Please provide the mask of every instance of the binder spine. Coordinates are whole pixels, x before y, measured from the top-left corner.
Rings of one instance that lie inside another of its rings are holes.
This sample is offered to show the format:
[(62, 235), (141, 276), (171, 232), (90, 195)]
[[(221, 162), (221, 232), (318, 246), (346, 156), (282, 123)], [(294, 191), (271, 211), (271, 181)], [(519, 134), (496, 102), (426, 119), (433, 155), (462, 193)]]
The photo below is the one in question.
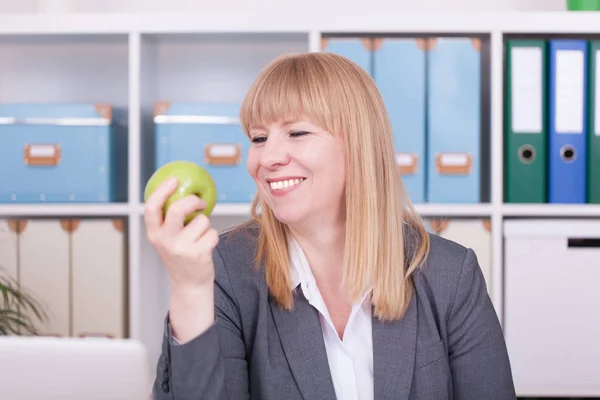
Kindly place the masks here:
[(505, 120), (505, 203), (547, 203), (547, 197), (547, 84), (547, 49), (546, 42), (542, 40), (512, 40), (506, 42), (506, 62), (505, 73), (506, 87)]
[(600, 41), (592, 41), (589, 47), (589, 83), (588, 87), (589, 93), (588, 100), (588, 139), (587, 144), (588, 148), (587, 189), (587, 203), (600, 204), (600, 80), (600, 59)]
[(549, 49), (551, 57), (549, 70), (550, 76), (550, 100), (549, 111), (550, 115), (549, 140), (549, 189), (548, 198), (550, 203), (562, 203), (581, 204), (586, 202), (586, 195), (587, 153), (586, 149), (587, 117), (586, 103), (587, 97), (587, 41), (583, 40), (558, 39), (549, 41)]

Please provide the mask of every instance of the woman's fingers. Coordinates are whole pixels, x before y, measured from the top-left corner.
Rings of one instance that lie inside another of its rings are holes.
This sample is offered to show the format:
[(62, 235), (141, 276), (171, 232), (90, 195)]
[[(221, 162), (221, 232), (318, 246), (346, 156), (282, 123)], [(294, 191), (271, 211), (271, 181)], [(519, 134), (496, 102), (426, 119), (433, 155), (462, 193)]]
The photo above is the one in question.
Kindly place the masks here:
[(164, 217), (163, 210), (164, 205), (169, 197), (173, 194), (177, 186), (178, 182), (176, 178), (169, 178), (162, 183), (148, 199), (145, 203), (144, 208), (144, 216), (147, 230), (149, 233), (157, 231), (162, 226)]
[(182, 228), (184, 227), (186, 218), (193, 212), (202, 210), (207, 204), (197, 196), (193, 195), (189, 195), (171, 204), (167, 211), (163, 228), (171, 235), (178, 235)]
[(179, 238), (183, 241), (189, 243), (193, 243), (200, 239), (206, 232), (210, 227), (210, 223), (209, 218), (205, 215), (199, 212), (180, 233)]

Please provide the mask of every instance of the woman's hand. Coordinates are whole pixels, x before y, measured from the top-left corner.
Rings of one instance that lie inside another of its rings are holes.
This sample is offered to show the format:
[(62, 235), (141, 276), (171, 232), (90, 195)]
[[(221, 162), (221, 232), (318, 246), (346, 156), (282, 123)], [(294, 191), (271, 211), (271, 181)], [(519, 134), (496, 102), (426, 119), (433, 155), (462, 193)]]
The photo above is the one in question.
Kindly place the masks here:
[(206, 205), (199, 197), (191, 195), (174, 202), (168, 209), (163, 219), (163, 210), (164, 204), (177, 187), (177, 180), (167, 180), (147, 199), (145, 206), (145, 218), (148, 239), (156, 250), (167, 270), (170, 278), (172, 291), (169, 312), (169, 320), (172, 335), (182, 344), (191, 340), (209, 328), (214, 323), (214, 268), (212, 253), (219, 240), (217, 231), (211, 227), (208, 217), (200, 213), (186, 225), (184, 223), (186, 216), (195, 211), (203, 209)]
[(218, 242), (218, 232), (211, 227), (208, 217), (200, 213), (186, 226), (184, 222), (187, 216), (192, 212), (202, 210), (207, 204), (197, 196), (193, 195), (187, 196), (175, 202), (169, 207), (163, 221), (163, 208), (166, 201), (173, 193), (177, 187), (177, 179), (164, 181), (148, 199), (145, 205), (145, 219), (148, 239), (155, 249), (168, 271), (173, 289), (187, 288), (196, 289), (203, 286), (213, 284), (214, 272), (212, 257), (212, 252)]

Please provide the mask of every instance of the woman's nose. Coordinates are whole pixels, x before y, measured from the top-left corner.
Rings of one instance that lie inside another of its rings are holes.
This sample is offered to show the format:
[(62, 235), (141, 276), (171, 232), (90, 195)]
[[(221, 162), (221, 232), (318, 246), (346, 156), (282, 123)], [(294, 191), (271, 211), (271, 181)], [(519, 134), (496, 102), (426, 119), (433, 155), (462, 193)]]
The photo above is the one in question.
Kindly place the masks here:
[(281, 140), (273, 135), (266, 141), (265, 145), (262, 150), (260, 160), (261, 166), (268, 168), (277, 168), (287, 164), (289, 161), (289, 150), (284, 141)]

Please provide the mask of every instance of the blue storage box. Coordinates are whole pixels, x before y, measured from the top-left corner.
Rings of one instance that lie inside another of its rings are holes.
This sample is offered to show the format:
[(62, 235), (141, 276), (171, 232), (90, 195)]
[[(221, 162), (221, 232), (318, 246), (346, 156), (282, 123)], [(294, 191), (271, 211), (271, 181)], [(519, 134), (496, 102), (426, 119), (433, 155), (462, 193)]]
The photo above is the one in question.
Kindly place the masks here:
[(127, 151), (126, 112), (105, 104), (24, 104), (0, 104), (0, 193), (0, 203), (79, 203), (94, 202), (101, 203), (126, 201), (127, 189)]
[(200, 165), (210, 173), (216, 183), (218, 195), (217, 202), (228, 203), (247, 203), (252, 201), (256, 192), (256, 184), (249, 174), (246, 163), (250, 142), (239, 123), (239, 113), (240, 105), (235, 103), (210, 103), (206, 102), (178, 103), (161, 102), (156, 104), (154, 113), (156, 157), (154, 165), (156, 169), (169, 162), (177, 160), (185, 160), (194, 162)]
[(425, 40), (416, 38), (377, 38), (374, 43), (373, 62), (373, 75), (386, 106), (393, 132), (394, 144), (397, 164), (401, 172), (403, 182), (408, 195), (412, 203), (426, 203), (426, 90), (426, 57)]
[(481, 42), (477, 39), (453, 37), (430, 39), (427, 62), (428, 92), (427, 198), (429, 203), (480, 203), (481, 183), (481, 61), (480, 49)]

